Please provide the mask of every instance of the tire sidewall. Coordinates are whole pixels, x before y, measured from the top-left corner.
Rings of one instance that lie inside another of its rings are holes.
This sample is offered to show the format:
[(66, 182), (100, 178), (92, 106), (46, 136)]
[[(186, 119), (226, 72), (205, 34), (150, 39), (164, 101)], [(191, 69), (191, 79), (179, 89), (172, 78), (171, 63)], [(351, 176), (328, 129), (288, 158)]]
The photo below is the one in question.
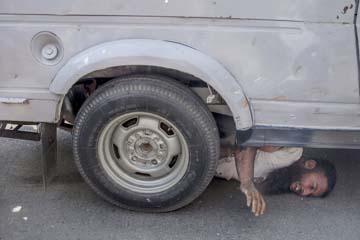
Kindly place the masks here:
[[(78, 122), (86, 122), (86, 124), (76, 124), (78, 125), (74, 139), (75, 145), (74, 152), (76, 156), (78, 166), (82, 174), (90, 185), (102, 196), (109, 201), (127, 208), (134, 209), (175, 209), (189, 201), (191, 196), (197, 193), (199, 185), (202, 185), (209, 172), (213, 175), (215, 170), (213, 165), (216, 160), (212, 155), (207, 143), (208, 136), (204, 138), (204, 126), (195, 120), (193, 115), (200, 114), (195, 112), (191, 112), (186, 108), (187, 100), (181, 104), (168, 96), (159, 95), (140, 91), (124, 92), (117, 94), (110, 94), (111, 91), (116, 92), (116, 85), (113, 85), (107, 89), (103, 89), (102, 93), (104, 93), (90, 99), (85, 110), (80, 112), (80, 116)], [(186, 172), (180, 181), (170, 188), (162, 192), (154, 193), (139, 193), (131, 191), (115, 183), (106, 173), (100, 163), (97, 152), (97, 148), (98, 140), (104, 128), (114, 119), (129, 112), (143, 112), (155, 114), (164, 118), (171, 122), (183, 135), (188, 146), (189, 154), (189, 163)]]

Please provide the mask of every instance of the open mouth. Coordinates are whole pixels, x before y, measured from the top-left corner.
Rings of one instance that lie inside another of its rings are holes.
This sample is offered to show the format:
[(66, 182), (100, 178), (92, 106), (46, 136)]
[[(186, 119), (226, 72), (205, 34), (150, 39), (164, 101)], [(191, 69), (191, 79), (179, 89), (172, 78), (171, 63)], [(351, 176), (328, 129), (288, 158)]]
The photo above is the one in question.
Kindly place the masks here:
[(294, 182), (296, 183), (291, 184), (290, 188), (291, 190), (292, 191), (299, 194), (302, 194), (302, 188), (299, 182)]

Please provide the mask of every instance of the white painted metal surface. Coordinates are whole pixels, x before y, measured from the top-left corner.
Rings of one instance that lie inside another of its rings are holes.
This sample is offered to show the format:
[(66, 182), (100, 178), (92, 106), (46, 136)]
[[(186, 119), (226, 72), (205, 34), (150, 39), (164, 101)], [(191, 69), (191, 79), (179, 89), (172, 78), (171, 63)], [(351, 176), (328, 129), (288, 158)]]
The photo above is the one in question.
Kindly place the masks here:
[(355, 0), (252, 0), (148, 0), (139, 0), (135, 1), (123, 0), (79, 0), (75, 1), (69, 0), (56, 1), (40, 0), (2, 0), (0, 3), (0, 13), (11, 14), (33, 14), (76, 15), (139, 16), (156, 16), (179, 17), (222, 18), (259, 19), (297, 21), (324, 22), (343, 22), (352, 23), (355, 11)]
[[(314, 128), (359, 129), (360, 116), (358, 112), (359, 100), (359, 90), (356, 39), (354, 23), (355, 2), (350, 0), (329, 1), (325, 0), (273, 0), (265, 1), (255, 0), (209, 1), (127, 1), (83, 1), (71, 2), (67, 0), (57, 2), (41, 0), (36, 1), (2, 0), (0, 4), (0, 71), (2, 75), (0, 82), (0, 93), (6, 93), (6, 97), (24, 98), (30, 95), (31, 99), (40, 99), (39, 95), (30, 91), (37, 89), (47, 92), (49, 102), (54, 101), (50, 89), (53, 80), (52, 91), (61, 97), (74, 81), (87, 71), (86, 64), (75, 64), (68, 73), (69, 79), (65, 79), (70, 59), (74, 59), (93, 47), (102, 44), (127, 39), (149, 39), (159, 41), (171, 41), (183, 46), (177, 57), (157, 58), (158, 54), (165, 56), (172, 50), (166, 49), (153, 51), (154, 56), (149, 56), (149, 52), (140, 47), (131, 52), (138, 56), (146, 56), (146, 58), (123, 58), (120, 63), (125, 65), (127, 60), (133, 64), (155, 64), (167, 66), (205, 78), (204, 81), (215, 84), (218, 91), (227, 100), (236, 119), (238, 129), (244, 129), (253, 125), (280, 126)], [(36, 34), (44, 31), (52, 32), (58, 38), (63, 49), (61, 61), (51, 66), (39, 63), (34, 57), (30, 43)], [(14, 117), (10, 111), (2, 109), (1, 120), (16, 119), (23, 121), (33, 119), (56, 121), (56, 117), (51, 118), (42, 111), (34, 111), (35, 105), (25, 109)], [(191, 66), (192, 56), (187, 54), (195, 51), (222, 66), (236, 83), (237, 88), (233, 88), (234, 82), (222, 77), (209, 65), (203, 66), (196, 61)], [(109, 59), (87, 52), (90, 61), (95, 61), (98, 67), (107, 66)], [(253, 113), (240, 116), (243, 108), (250, 108)], [(246, 98), (250, 100), (250, 105), (241, 101)], [(63, 83), (56, 80), (61, 74)], [(200, 68), (202, 73), (195, 69), (194, 65)]]

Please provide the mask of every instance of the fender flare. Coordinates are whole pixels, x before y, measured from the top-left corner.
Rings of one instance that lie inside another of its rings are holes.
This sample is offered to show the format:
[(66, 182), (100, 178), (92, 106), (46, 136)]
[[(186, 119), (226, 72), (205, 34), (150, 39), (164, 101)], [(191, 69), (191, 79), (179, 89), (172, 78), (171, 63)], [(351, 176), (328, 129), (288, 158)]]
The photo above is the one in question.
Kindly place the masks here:
[(252, 116), (251, 112), (250, 105), (239, 83), (227, 69), (217, 61), (210, 57), (195, 49), (185, 45), (177, 43), (160, 40), (136, 39), (128, 39), (103, 43), (87, 49), (72, 57), (68, 61), (58, 72), (51, 83), (50, 92), (61, 95), (65, 95), (76, 82), (84, 76), (94, 71), (119, 66), (134, 65), (157, 66), (176, 70), (190, 74), (204, 81), (214, 88), (222, 97), (225, 100), (233, 114), (237, 130), (247, 130), (253, 126)]

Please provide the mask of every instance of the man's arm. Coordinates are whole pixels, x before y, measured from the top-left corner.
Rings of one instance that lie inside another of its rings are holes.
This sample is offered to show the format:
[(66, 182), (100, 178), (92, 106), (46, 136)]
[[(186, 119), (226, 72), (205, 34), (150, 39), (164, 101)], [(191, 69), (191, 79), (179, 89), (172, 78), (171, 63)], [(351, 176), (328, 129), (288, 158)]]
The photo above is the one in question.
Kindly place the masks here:
[(240, 188), (242, 192), (246, 195), (247, 202), (247, 206), (252, 208), (252, 212), (257, 216), (262, 215), (266, 208), (266, 204), (262, 196), (255, 186), (253, 182), (254, 170), (254, 162), (257, 148), (253, 147), (247, 147), (243, 150), (237, 149), (235, 153), (235, 160), (237, 172), (239, 176), (240, 184)]

